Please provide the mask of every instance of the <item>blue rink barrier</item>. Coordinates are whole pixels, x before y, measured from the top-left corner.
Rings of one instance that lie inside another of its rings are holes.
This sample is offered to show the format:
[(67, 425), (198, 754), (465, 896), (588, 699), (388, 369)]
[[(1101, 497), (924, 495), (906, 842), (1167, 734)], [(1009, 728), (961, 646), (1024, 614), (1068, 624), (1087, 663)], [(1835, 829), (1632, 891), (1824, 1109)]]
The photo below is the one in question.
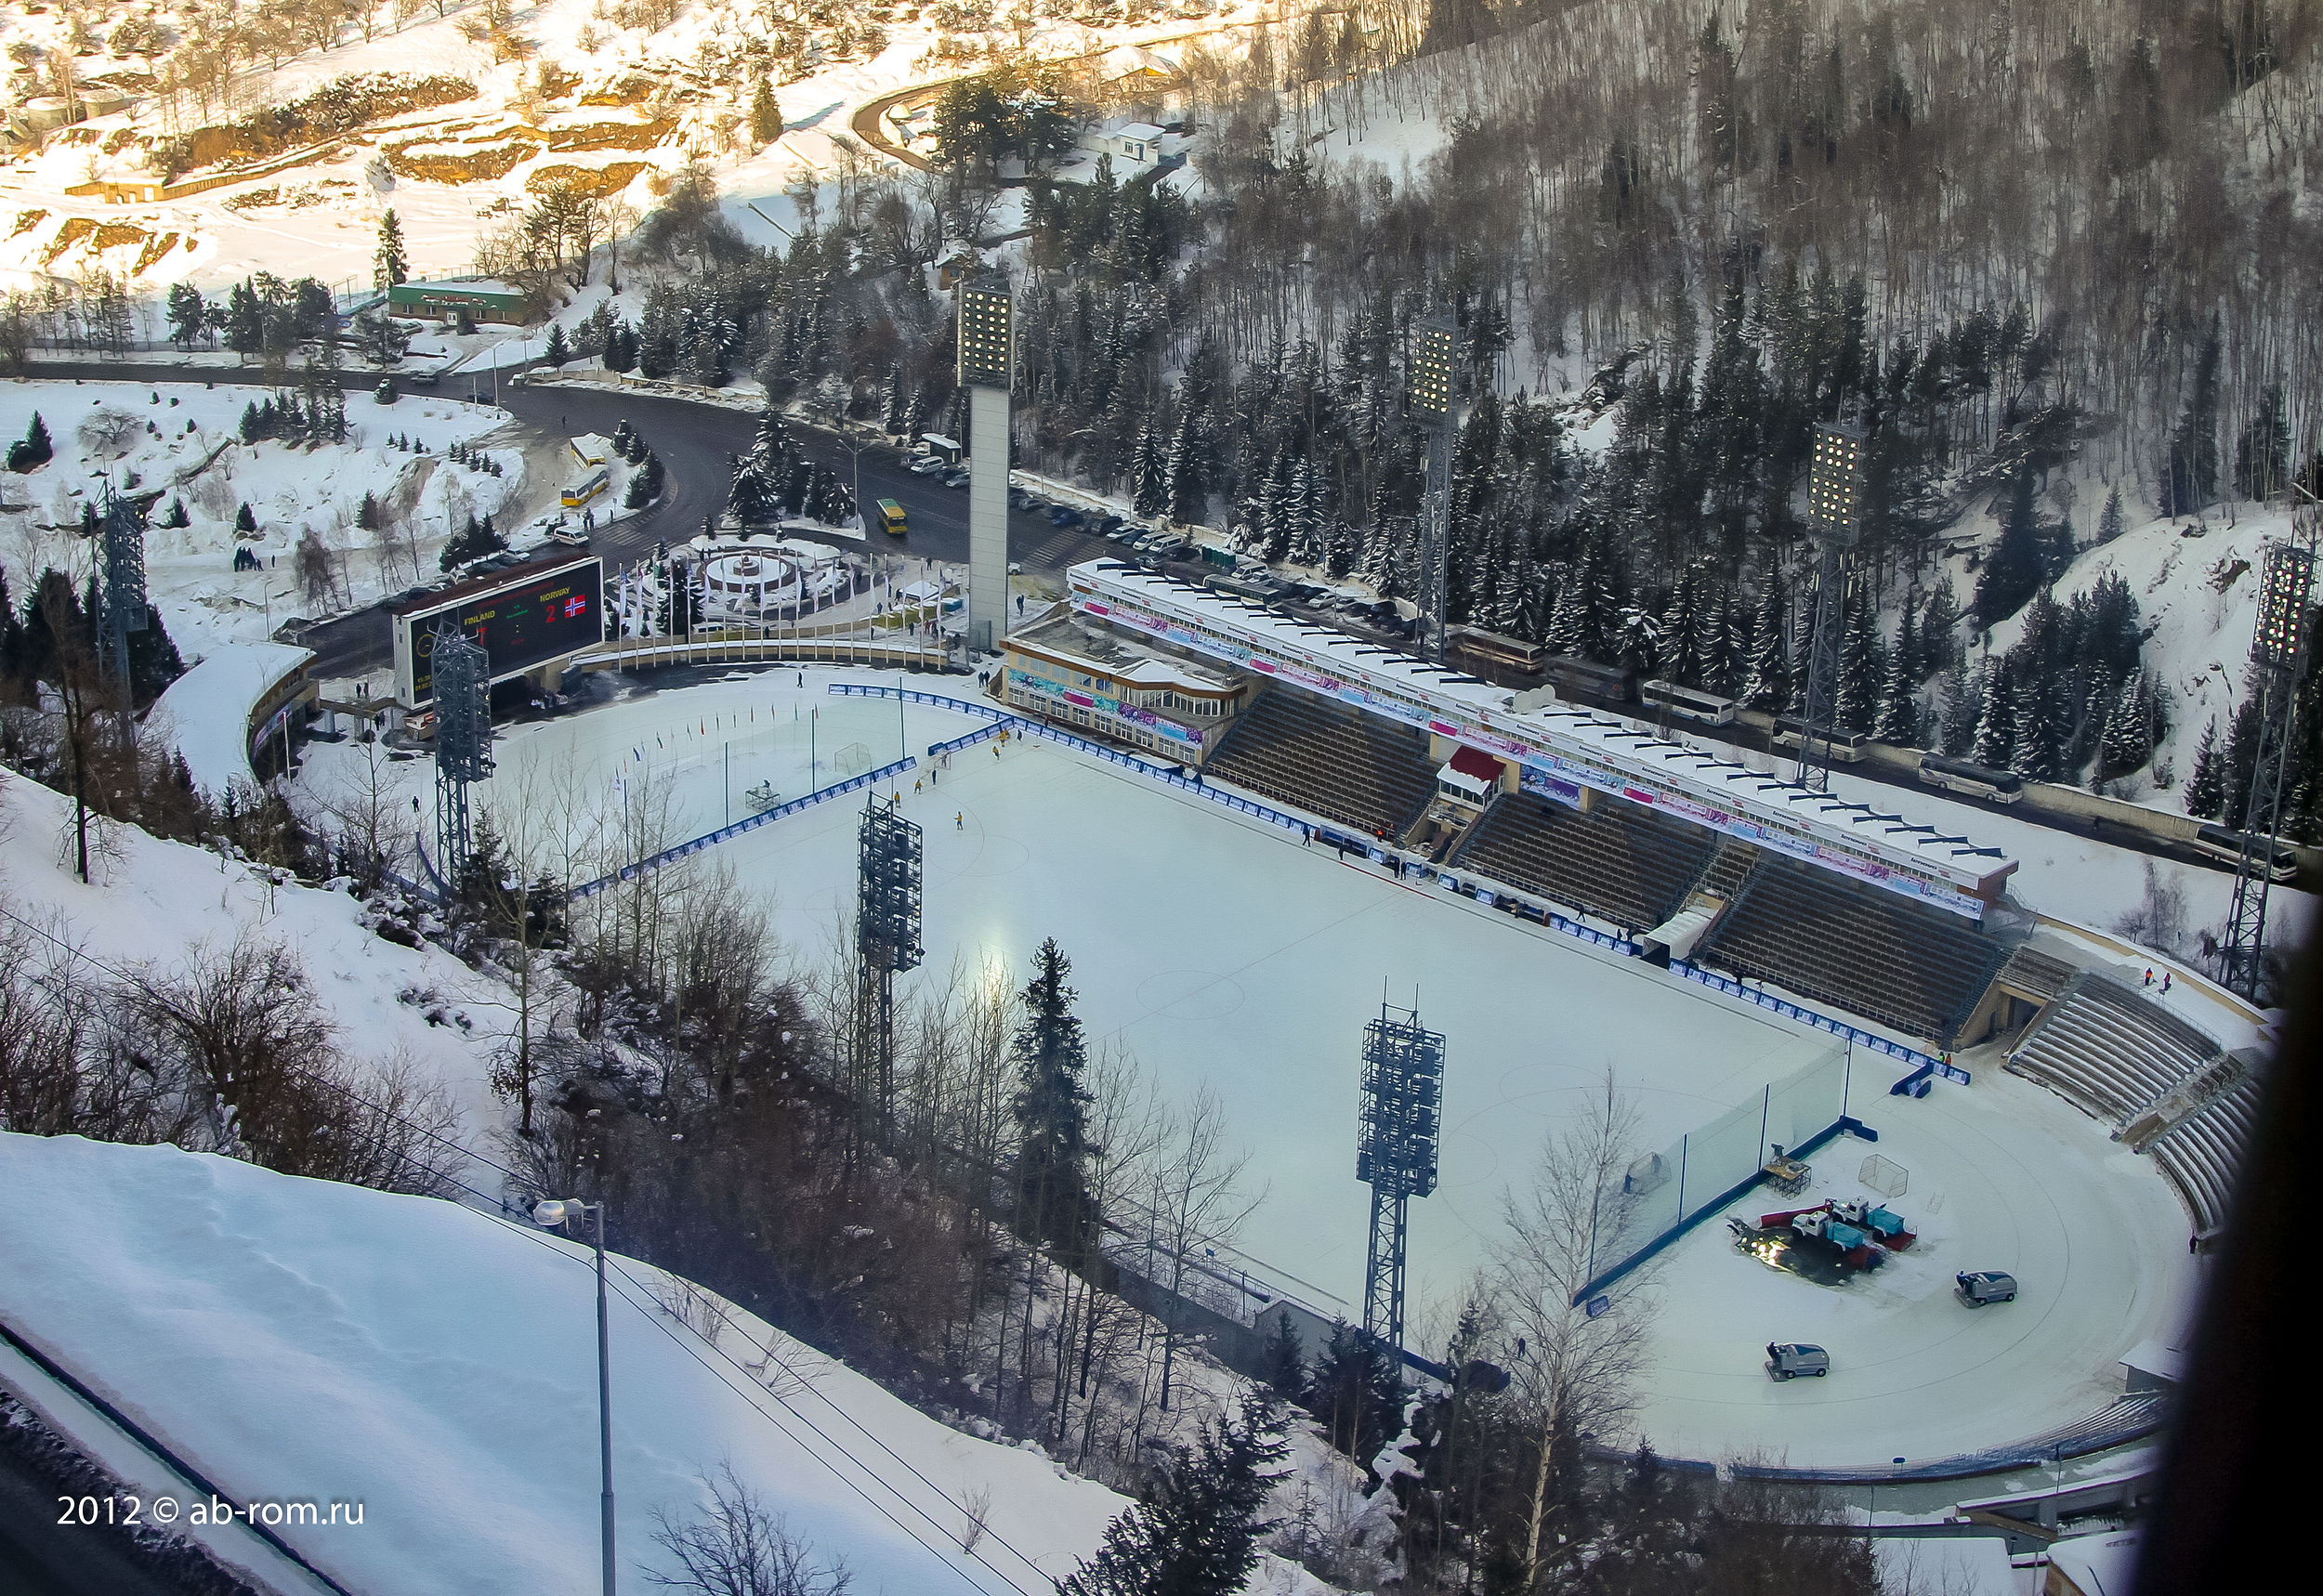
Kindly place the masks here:
[(911, 771), (919, 762), (909, 755), (903, 759), (770, 808), (624, 867), (618, 871), (573, 889), (568, 896), (569, 900), (579, 900), (807, 808)]
[(1903, 1061), (1912, 1071), (1906, 1083), (1925, 1072), (1962, 1084), (1971, 1083), (1970, 1072), (1903, 1044), (1875, 1035), (1770, 993), (1747, 987), (1733, 978), (1673, 958), (1669, 966), (1672, 973), (1726, 994), (1735, 996), (1866, 1049)]

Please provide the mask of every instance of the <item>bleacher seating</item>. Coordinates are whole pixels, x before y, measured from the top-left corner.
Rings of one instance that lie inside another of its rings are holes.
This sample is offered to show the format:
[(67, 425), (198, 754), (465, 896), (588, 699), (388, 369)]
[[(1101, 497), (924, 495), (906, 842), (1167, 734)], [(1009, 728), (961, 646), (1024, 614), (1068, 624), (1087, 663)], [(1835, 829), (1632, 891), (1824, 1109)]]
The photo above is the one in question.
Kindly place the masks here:
[(1425, 735), (1280, 686), (1266, 689), (1242, 715), (1204, 768), (1204, 774), (1368, 832), (1398, 837), (1419, 817), (1435, 791), (1437, 765), (1429, 760)]
[(2212, 1040), (2157, 1004), (2146, 1002), (2135, 993), (2093, 973), (2074, 981), (2029, 1031), (2010, 1057), (2008, 1068), (2051, 1088), (2112, 1128), (2118, 1128), (2214, 1058), (2219, 1051)]
[(1659, 924), (1676, 909), (1709, 857), (1715, 837), (1702, 829), (1671, 822), (1621, 799), (1601, 798), (1588, 814), (1522, 793), (1503, 797), (1488, 809), (1453, 857), (1459, 866), (1639, 931)]
[(2257, 1075), (2250, 1074), (2165, 1133), (2147, 1149), (2185, 1202), (2198, 1232), (2214, 1231), (2225, 1221), (2241, 1157), (2253, 1141), (2260, 1088)]
[(1987, 990), (2006, 951), (1959, 918), (1871, 887), (1854, 885), (1831, 872), (1768, 855), (1697, 954), (1698, 959), (1839, 1005), (1910, 1034), (1947, 1044)]
[(1726, 838), (1718, 843), (1717, 852), (1692, 892), (1715, 899), (1720, 905), (1731, 905), (1759, 861), (1760, 849), (1738, 839)]

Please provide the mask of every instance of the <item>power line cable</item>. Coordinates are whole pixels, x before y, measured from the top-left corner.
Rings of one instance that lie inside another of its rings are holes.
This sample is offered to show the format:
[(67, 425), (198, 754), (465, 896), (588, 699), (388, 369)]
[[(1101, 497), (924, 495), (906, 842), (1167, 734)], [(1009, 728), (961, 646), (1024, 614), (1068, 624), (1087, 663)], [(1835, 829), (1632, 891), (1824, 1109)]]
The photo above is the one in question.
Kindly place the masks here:
[[(337, 1091), (354, 1103), (521, 1183), (524, 1178), (512, 1170), (385, 1106), (374, 1103), (343, 1083), (294, 1066), (284, 1066), (284, 1071)], [(886, 1480), (778, 1394), (752, 1380), (753, 1391), (761, 1391), (810, 1432), (940, 1534), (949, 1533), (897, 1486)], [(478, 1200), (481, 1216), (575, 1262), (587, 1262), (558, 1248), (549, 1237), (507, 1220), (505, 1199), (481, 1191), (451, 1173), (437, 1171), (438, 1177)], [(671, 1331), (663, 1318), (617, 1288), (615, 1291), (665, 1335), (694, 1357), (710, 1374), (732, 1390), (781, 1431), (781, 1423)], [(950, 1506), (966, 1514), (968, 1510), (834, 1403), (831, 1407), (855, 1430)], [(42, 927), (0, 906), (0, 914), (47, 940), (70, 955), (124, 980), (136, 980), (136, 975), (66, 942)], [(949, 1556), (899, 1520), (825, 1458), (817, 1457), (825, 1469), (907, 1536), (950, 1563)], [(986, 1527), (978, 1538), (989, 1538), (1046, 1581), (1050, 1577), (1031, 1557), (1016, 1548), (1003, 1537)], [(988, 1568), (1019, 1596), (1033, 1594), (969, 1547), (962, 1551)], [(740, 1373), (747, 1373), (722, 1346), (695, 1331), (691, 1332)], [(768, 1346), (768, 1357), (803, 1385), (811, 1383)], [(612, 1270), (635, 1290), (650, 1293), (650, 1289), (617, 1262)], [(786, 1438), (797, 1443), (798, 1437), (784, 1431)], [(812, 1456), (813, 1448), (799, 1445)]]

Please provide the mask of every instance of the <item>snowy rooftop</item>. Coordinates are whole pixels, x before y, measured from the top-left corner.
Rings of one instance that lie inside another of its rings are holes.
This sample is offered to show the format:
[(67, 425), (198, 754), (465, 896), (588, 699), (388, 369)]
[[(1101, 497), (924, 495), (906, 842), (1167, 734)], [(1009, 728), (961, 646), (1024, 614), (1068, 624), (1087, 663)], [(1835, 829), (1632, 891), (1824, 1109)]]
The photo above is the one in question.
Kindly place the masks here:
[[(2001, 851), (1862, 804), (1849, 802), (1655, 734), (1637, 724), (1568, 705), (1554, 704), (1519, 714), (1509, 693), (1477, 678), (1222, 594), (1110, 561), (1076, 565), (1070, 574), (1078, 605), (1114, 614), (1107, 600), (1127, 600), (1168, 620), (1201, 628), (1170, 640), (1230, 658), (1240, 646), (1303, 669), (1311, 687), (1343, 697), (1369, 697), (1390, 713), (1406, 705), (1435, 732), (1525, 761), (1529, 757), (1587, 772), (1596, 786), (1635, 783), (1638, 797), (1701, 823), (1727, 829), (1737, 820), (1809, 844), (1816, 862), (1835, 865), (1840, 857), (1870, 867), (1875, 877), (1891, 871), (1977, 896), (1995, 890), (2016, 864)], [(1253, 659), (1252, 668), (1273, 674), (1271, 665)]]
[(250, 716), (262, 699), (282, 681), (315, 657), (313, 651), (295, 646), (269, 643), (218, 647), (171, 685), (149, 712), (150, 723), (162, 726), (186, 762), (196, 787), (213, 799), (221, 798), (232, 785), (256, 782), (249, 760)]
[(2083, 1596), (2128, 1596), (2134, 1572), (2139, 1537), (2134, 1528), (2106, 1534), (2082, 1536), (2056, 1541), (2050, 1554), (2052, 1571), (2064, 1576), (2072, 1589)]
[(1092, 624), (1067, 607), (1054, 615), (1009, 636), (1009, 643), (1081, 659), (1117, 680), (1142, 687), (1163, 687), (1181, 686), (1202, 692), (1230, 692), (1236, 685), (1232, 676), (1171, 655), (1160, 654), (1110, 629)]

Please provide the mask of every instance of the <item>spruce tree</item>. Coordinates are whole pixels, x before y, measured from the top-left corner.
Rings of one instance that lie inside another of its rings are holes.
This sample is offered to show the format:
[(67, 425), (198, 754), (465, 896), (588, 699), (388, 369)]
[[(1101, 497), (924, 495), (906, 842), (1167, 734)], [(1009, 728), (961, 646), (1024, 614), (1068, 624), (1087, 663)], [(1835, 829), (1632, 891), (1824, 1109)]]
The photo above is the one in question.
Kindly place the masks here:
[(1071, 1012), (1076, 994), (1066, 983), (1071, 964), (1052, 937), (1035, 950), (1032, 976), (1021, 993), (1027, 1017), (1013, 1041), (1012, 1053), (1020, 1079), (1011, 1108), (1019, 1132), (1015, 1225), (1023, 1237), (1073, 1258), (1094, 1242), (1097, 1217), (1088, 1186), (1087, 1092), (1081, 1083), (1086, 1057), (1081, 1020)]
[(1988, 628), (2016, 612), (2041, 584), (2043, 574), (2041, 529), (2035, 502), (2033, 475), (2029, 467), (2020, 467), (2013, 482), (2009, 505), (2003, 518), (2001, 534), (1978, 575), (1974, 606), (1980, 625)]
[(1057, 1585), (1061, 1596), (1235, 1596), (1260, 1561), (1259, 1541), (1275, 1526), (1258, 1516), (1279, 1476), (1272, 1467), (1288, 1455), (1272, 1399), (1255, 1391), (1243, 1398), (1240, 1412), (1202, 1425), (1193, 1446), (1162, 1468), (1135, 1502), (1112, 1521), (1098, 1550)]
[(1880, 708), (1884, 663), (1883, 651), (1878, 634), (1876, 613), (1868, 597), (1859, 595), (1848, 608), (1833, 714), (1838, 726), (1850, 732), (1870, 731)]
[(2110, 491), (2100, 517), (2097, 537), (2097, 542), (2101, 544), (2109, 543), (2120, 536), (2124, 530), (2125, 517), (2120, 486), (2116, 484)]
[(1300, 1339), (1287, 1310), (1280, 1310), (1266, 1344), (1263, 1362), (1268, 1382), (1275, 1392), (1287, 1401), (1296, 1402), (1304, 1396), (1306, 1386), (1306, 1373)]
[(1189, 405), (1182, 406), (1178, 426), (1172, 439), (1164, 470), (1166, 484), (1166, 512), (1170, 520), (1183, 525), (1201, 522), (1206, 509), (1207, 485), (1202, 466), (1196, 411)]
[(1791, 671), (1786, 647), (1783, 601), (1779, 581), (1770, 575), (1761, 597), (1752, 627), (1753, 648), (1743, 684), (1742, 698), (1747, 706), (1764, 711), (1778, 711), (1787, 707), (1791, 695)]
[(2214, 717), (2208, 723), (2196, 749), (2191, 774), (2185, 794), (2185, 805), (2187, 815), (2215, 821), (2224, 810), (2226, 790), (2225, 765), (2217, 746), (2218, 725)]
[(1964, 757), (1973, 750), (1981, 706), (1962, 659), (1956, 658), (1944, 674), (1942, 685), (1943, 709), (1941, 741), (1944, 753), (1955, 757)]
[(1918, 747), (1921, 734), (1919, 706), (1906, 650), (1899, 646), (1892, 653), (1874, 735), (1881, 740), (1898, 747)]
[(2053, 781), (2058, 774), (2057, 738), (2046, 698), (2038, 681), (2025, 681), (2015, 698), (2012, 744), (2007, 767), (2027, 780)]
[(396, 212), (390, 207), (382, 215), (374, 257), (374, 289), (383, 295), (408, 280), (408, 270), (401, 228)]
[(1133, 506), (1137, 516), (1149, 517), (1162, 515), (1169, 507), (1167, 469), (1152, 422), (1150, 416), (1140, 428), (1133, 448), (1131, 463)]
[(243, 502), (239, 506), (234, 524), (235, 531), (244, 534), (254, 534), (258, 530), (253, 511), (247, 502)]
[(8, 469), (20, 474), (32, 471), (53, 458), (53, 444), (42, 416), (36, 410), (33, 414), (24, 438), (10, 446), (7, 463)]
[(562, 325), (552, 321), (545, 341), (543, 355), (544, 361), (552, 367), (559, 369), (571, 359), (571, 348)]
[(2106, 715), (2098, 769), (2103, 777), (2111, 778), (2128, 774), (2143, 766), (2151, 754), (2151, 708), (2146, 678), (2143, 672), (2132, 673), (2113, 696), (2109, 713)]
[(1988, 661), (1983, 674), (1978, 715), (1970, 755), (1975, 763), (1994, 769), (2009, 769), (2015, 739), (2015, 696), (2006, 660), (1996, 664)]
[(2195, 382), (2170, 443), (2165, 462), (2159, 508), (2164, 516), (2192, 515), (2216, 500), (2219, 467), (2217, 434), (2222, 339), (2214, 321), (2198, 356)]
[(1948, 671), (1961, 657), (1955, 634), (1960, 618), (1959, 605), (1949, 578), (1941, 574), (1929, 595), (1917, 630), (1920, 651), (1919, 670), (1922, 677)]
[(770, 80), (762, 76), (757, 83), (751, 107), (751, 127), (754, 139), (760, 148), (769, 144), (781, 136), (783, 129), (782, 119), (771, 88)]

